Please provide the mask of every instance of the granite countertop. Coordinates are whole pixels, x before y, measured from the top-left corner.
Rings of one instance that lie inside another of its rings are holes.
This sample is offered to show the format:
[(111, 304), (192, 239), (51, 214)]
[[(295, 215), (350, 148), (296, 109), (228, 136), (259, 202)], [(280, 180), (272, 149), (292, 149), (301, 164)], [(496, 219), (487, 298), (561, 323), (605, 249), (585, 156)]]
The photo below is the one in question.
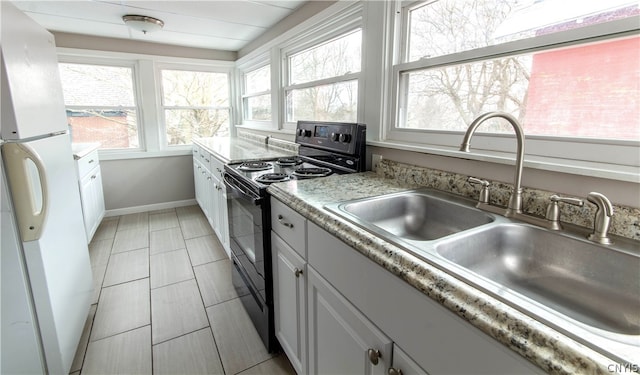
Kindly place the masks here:
[(101, 144), (96, 142), (97, 143), (72, 143), (72, 150), (73, 156), (75, 160), (78, 160), (92, 152), (100, 147)]
[(214, 137), (212, 138), (200, 138), (194, 139), (194, 143), (204, 148), (215, 155), (225, 163), (234, 163), (244, 161), (267, 159), (297, 155), (296, 152), (286, 150), (282, 148), (251, 140), (238, 138), (222, 137)]
[(317, 179), (284, 182), (270, 185), (267, 191), (273, 196), (391, 272), (481, 330), (549, 373), (565, 374), (588, 373), (611, 373), (608, 367), (617, 362), (597, 352), (461, 281), (452, 275), (374, 235), (355, 226), (322, 208), (326, 204), (408, 190), (421, 187), (417, 185), (400, 183), (394, 179), (383, 177), (373, 172), (345, 175), (335, 175)]

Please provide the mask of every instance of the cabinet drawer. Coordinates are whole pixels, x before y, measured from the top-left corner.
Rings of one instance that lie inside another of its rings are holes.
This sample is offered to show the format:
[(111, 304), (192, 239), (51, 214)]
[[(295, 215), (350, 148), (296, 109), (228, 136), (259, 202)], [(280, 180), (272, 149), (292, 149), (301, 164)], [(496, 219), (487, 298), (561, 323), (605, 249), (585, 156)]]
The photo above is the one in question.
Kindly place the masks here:
[(211, 173), (215, 175), (219, 180), (219, 181), (223, 181), (224, 163), (219, 159), (212, 154), (210, 154), (210, 169)]
[(210, 164), (211, 160), (211, 156), (208, 151), (207, 152), (204, 148), (200, 148), (199, 151), (198, 156), (200, 161), (205, 168), (209, 171), (211, 170)]
[(78, 176), (80, 180), (89, 173), (93, 169), (99, 165), (98, 149), (77, 160)]
[(272, 230), (276, 233), (303, 258), (306, 259), (306, 219), (302, 216), (291, 209), (281, 202), (272, 198), (271, 201), (271, 222)]

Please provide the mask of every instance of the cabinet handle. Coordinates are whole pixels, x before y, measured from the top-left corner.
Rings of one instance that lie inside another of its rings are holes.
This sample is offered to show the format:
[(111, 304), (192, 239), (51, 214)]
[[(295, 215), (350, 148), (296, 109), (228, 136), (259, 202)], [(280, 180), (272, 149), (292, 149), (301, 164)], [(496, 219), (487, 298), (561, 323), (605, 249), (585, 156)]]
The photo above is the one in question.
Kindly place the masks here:
[(294, 270), (295, 277), (298, 278), (303, 274), (303, 270), (296, 268)]
[(286, 227), (291, 228), (292, 228), (295, 226), (291, 223), (287, 222), (283, 220), (285, 218), (281, 215), (278, 215), (278, 219), (279, 223), (280, 223)]
[(91, 178), (92, 179), (96, 179), (96, 175), (92, 175)]
[(388, 371), (388, 375), (403, 375), (403, 374), (402, 370), (393, 368), (391, 366)]
[(374, 365), (378, 365), (379, 361), (379, 360), (382, 356), (380, 351), (375, 349), (368, 349), (368, 351), (367, 351), (370, 362)]
[[(206, 177), (208, 178), (206, 179), (210, 181), (212, 178), (210, 177)], [(214, 185), (215, 187), (215, 184)]]
[(222, 172), (220, 168), (216, 168), (216, 169), (220, 174)]
[(94, 161), (94, 159), (91, 159), (87, 162), (89, 163), (93, 163)]
[(218, 190), (222, 190), (222, 187), (219, 185), (217, 185), (216, 188)]

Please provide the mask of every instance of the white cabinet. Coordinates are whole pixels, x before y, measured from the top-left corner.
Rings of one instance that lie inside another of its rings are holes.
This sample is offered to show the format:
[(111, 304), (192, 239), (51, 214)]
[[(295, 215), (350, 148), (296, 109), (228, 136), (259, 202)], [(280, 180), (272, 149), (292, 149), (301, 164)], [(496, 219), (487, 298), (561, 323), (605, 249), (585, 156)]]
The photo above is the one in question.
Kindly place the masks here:
[(230, 255), (228, 227), (227, 197), (223, 177), (223, 163), (218, 159), (206, 150), (194, 144), (193, 153), (194, 175), (194, 183), (196, 200), (206, 217), (210, 225), (219, 239), (228, 255)]
[(212, 211), (210, 221), (215, 232), (226, 250), (228, 256), (230, 249), (228, 227), (227, 197), (223, 174), (224, 174), (224, 164), (218, 159), (212, 156), (210, 160), (210, 169), (212, 180), (211, 188), (212, 188), (211, 204), (210, 206)]
[(98, 151), (96, 150), (81, 158), (76, 160), (76, 165), (79, 182), (79, 186), (82, 205), (86, 236), (88, 244), (90, 242), (105, 214), (105, 210), (103, 189), (102, 178), (98, 155)]
[(392, 341), (374, 325), (311, 267), (308, 266), (309, 301), (309, 374), (386, 374), (391, 364)]
[(275, 334), (291, 363), (298, 374), (305, 374), (307, 364), (306, 309), (306, 273), (306, 262), (288, 244), (272, 231), (271, 235), (272, 245), (272, 258), (274, 285)]
[(298, 374), (307, 374), (307, 297), (306, 244), (306, 219), (276, 199), (271, 199), (271, 215), (272, 227), (271, 238), (274, 299), (275, 333), (284, 351)]
[[(314, 346), (319, 339), (317, 335), (326, 335), (325, 330), (336, 324), (328, 315), (338, 313), (338, 309), (331, 313), (331, 301), (340, 301), (351, 304), (351, 309), (364, 313), (370, 322), (392, 339), (396, 348), (402, 347), (397, 358), (393, 352), (393, 361), (388, 363), (391, 368), (400, 369), (406, 374), (412, 371), (434, 375), (443, 374), (542, 374), (543, 371), (386, 270), (313, 223), (307, 222), (307, 250), (309, 294), (309, 363), (312, 374), (314, 363)], [(344, 298), (329, 300), (317, 285), (323, 285), (318, 279), (323, 280)]]
[(426, 371), (419, 366), (415, 361), (396, 344), (394, 342), (393, 349), (393, 353), (392, 364), (387, 373), (389, 375), (427, 375)]

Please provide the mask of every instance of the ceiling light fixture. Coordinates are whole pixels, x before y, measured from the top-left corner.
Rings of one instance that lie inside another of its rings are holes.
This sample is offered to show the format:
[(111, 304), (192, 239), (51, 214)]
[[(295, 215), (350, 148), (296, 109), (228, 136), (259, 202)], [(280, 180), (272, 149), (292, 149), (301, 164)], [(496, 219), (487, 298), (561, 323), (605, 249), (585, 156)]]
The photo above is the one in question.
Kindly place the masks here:
[(122, 18), (126, 25), (131, 28), (142, 32), (145, 34), (160, 30), (164, 26), (164, 22), (161, 20), (153, 17), (138, 15), (124, 15)]

